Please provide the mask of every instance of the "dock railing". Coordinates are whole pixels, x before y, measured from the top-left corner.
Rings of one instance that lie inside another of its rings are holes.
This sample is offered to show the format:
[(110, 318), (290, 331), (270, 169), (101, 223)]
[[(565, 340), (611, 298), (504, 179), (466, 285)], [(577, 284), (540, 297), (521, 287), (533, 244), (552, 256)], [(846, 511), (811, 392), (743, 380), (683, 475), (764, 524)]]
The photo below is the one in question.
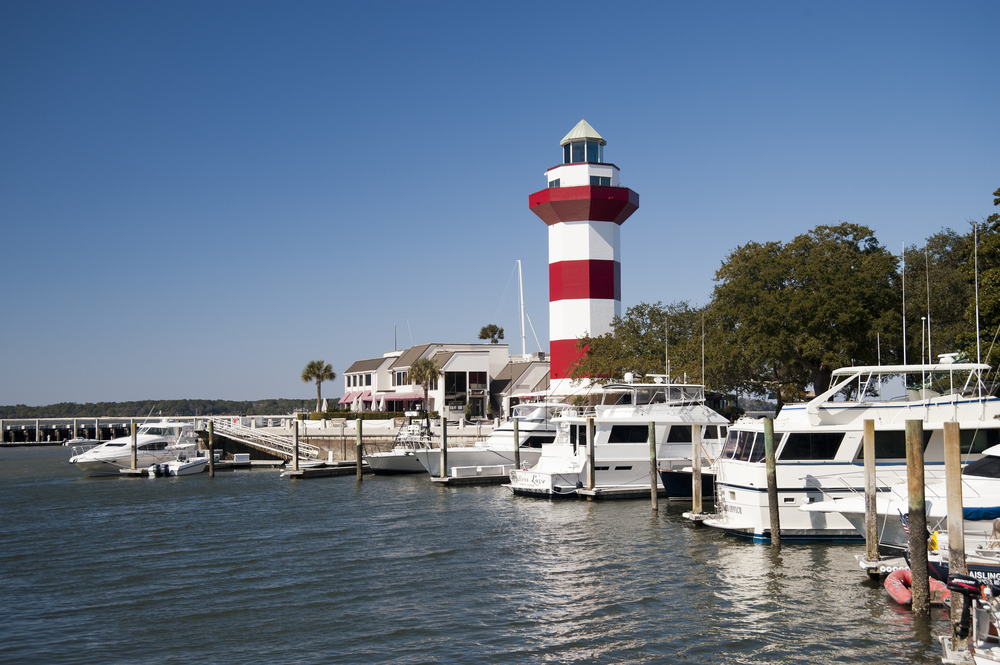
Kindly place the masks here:
[[(262, 451), (288, 458), (293, 457), (294, 447), (292, 438), (267, 433), (260, 430), (233, 423), (233, 418), (209, 418), (213, 424), (215, 433)], [(318, 458), (321, 450), (316, 446), (299, 441), (299, 456), (303, 458)]]

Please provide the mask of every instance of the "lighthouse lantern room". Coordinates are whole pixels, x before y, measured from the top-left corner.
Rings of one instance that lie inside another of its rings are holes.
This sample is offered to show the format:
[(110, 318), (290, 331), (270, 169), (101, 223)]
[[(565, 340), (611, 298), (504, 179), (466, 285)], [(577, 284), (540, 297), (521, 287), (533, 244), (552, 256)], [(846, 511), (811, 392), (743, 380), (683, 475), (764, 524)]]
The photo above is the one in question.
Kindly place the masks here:
[(550, 379), (553, 394), (570, 394), (570, 372), (583, 352), (576, 348), (577, 340), (585, 335), (596, 336), (610, 332), (613, 317), (621, 314), (620, 225), (640, 206), (638, 193), (620, 186), (618, 166), (604, 162), (605, 141), (585, 120), (581, 120), (561, 141), (563, 163), (546, 170), (547, 188), (529, 195), (529, 208), (548, 226), (549, 242), (550, 337)]

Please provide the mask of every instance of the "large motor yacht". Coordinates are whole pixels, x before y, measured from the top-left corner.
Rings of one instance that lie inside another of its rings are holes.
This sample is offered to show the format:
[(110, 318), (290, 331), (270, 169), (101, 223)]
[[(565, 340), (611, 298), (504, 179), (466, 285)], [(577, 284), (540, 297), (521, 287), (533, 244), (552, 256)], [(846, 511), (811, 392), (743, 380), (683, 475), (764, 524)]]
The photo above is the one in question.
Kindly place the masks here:
[[(139, 427), (136, 436), (136, 445), (137, 469), (145, 469), (154, 464), (168, 462), (176, 458), (178, 448), (197, 446), (198, 438), (191, 423), (166, 420), (154, 423), (146, 424)], [(132, 456), (131, 437), (126, 435), (88, 448), (84, 446), (74, 446), (72, 450), (73, 454), (69, 462), (75, 464), (89, 476), (110, 475), (118, 475), (122, 469), (130, 468)]]
[[(943, 477), (943, 425), (947, 420), (960, 422), (963, 458), (966, 462), (980, 458), (986, 449), (1000, 442), (1000, 400), (990, 394), (981, 377), (991, 368), (983, 364), (954, 362), (954, 355), (947, 355), (937, 364), (851, 367), (833, 371), (830, 388), (807, 403), (785, 405), (773, 422), (780, 527), (782, 541), (854, 541), (860, 537), (852, 524), (839, 513), (798, 510), (803, 505), (864, 492), (863, 429), (865, 420), (874, 420), (877, 485), (881, 491), (906, 480), (905, 421), (923, 420), (925, 475), (929, 482)], [(733, 425), (717, 465), (715, 515), (703, 523), (757, 541), (770, 541), (770, 526), (764, 446), (764, 421), (742, 418)]]
[(654, 375), (652, 383), (634, 383), (627, 374), (624, 382), (605, 385), (600, 396), (602, 402), (592, 407), (579, 407), (565, 410), (555, 420), (557, 432), (554, 442), (543, 445), (539, 460), (531, 469), (511, 470), (509, 487), (515, 494), (548, 497), (570, 496), (587, 487), (587, 421), (594, 418), (594, 490), (599, 492), (650, 487), (650, 463), (649, 424), (654, 422), (655, 454), (658, 466), (692, 465), (692, 426), (699, 425), (717, 438), (703, 437), (701, 451), (710, 458), (716, 457), (724, 439), (728, 420), (705, 405), (704, 387), (700, 385), (668, 383), (665, 377)]

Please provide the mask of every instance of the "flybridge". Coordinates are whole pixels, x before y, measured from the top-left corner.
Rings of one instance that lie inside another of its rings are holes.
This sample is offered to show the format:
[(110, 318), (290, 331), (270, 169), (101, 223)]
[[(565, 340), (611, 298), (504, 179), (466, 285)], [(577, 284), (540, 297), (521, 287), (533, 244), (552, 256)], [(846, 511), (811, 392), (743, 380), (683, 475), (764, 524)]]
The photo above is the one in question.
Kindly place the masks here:
[(848, 367), (835, 370), (832, 374), (831, 387), (809, 402), (810, 412), (825, 402), (864, 402), (919, 401), (944, 397), (955, 398), (978, 398), (990, 395), (990, 390), (984, 382), (983, 375), (991, 369), (989, 365), (976, 363), (958, 363), (945, 361), (934, 364), (920, 364)]

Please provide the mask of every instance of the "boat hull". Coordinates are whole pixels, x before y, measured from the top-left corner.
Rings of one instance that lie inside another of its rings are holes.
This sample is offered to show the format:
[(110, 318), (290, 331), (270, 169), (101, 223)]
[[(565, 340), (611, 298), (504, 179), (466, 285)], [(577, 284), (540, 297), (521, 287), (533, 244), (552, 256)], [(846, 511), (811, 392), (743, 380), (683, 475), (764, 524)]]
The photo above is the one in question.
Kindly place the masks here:
[(376, 453), (362, 457), (368, 464), (374, 474), (379, 475), (394, 475), (428, 473), (422, 465), (413, 450), (395, 450), (384, 453)]

